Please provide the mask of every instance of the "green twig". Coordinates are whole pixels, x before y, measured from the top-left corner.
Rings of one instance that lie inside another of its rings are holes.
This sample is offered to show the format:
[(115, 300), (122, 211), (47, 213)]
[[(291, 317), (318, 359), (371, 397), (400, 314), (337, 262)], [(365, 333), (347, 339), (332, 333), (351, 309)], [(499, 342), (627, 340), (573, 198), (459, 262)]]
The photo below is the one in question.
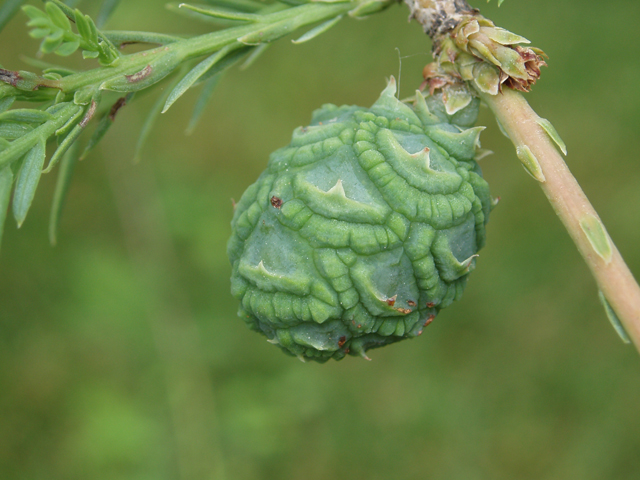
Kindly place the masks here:
[[(40, 52), (68, 56), (80, 49), (84, 58), (98, 59), (101, 67), (86, 71), (74, 71), (38, 60), (31, 60), (30, 64), (44, 69), (42, 76), (26, 71), (0, 70), (0, 169), (9, 168), (36, 145), (44, 145), (54, 137), (58, 137), (58, 147), (51, 159), (45, 172), (50, 171), (84, 132), (103, 100), (103, 91), (120, 92), (124, 102), (135, 93), (155, 86), (166, 77), (178, 71), (175, 88), (164, 93), (162, 102), (155, 107), (141, 134), (137, 156), (157, 113), (166, 109), (189, 89), (201, 83), (207, 85), (197, 105), (194, 120), (199, 116), (216, 82), (208, 81), (230, 67), (252, 50), (256, 53), (263, 51), (266, 45), (301, 28), (315, 23), (326, 22), (302, 38), (307, 39), (326, 30), (347, 14), (355, 18), (360, 18), (384, 9), (391, 4), (391, 0), (342, 0), (294, 5), (278, 2), (263, 4), (249, 0), (222, 0), (211, 2), (223, 9), (179, 4), (179, 10), (192, 12), (203, 18), (221, 18), (233, 25), (223, 30), (188, 38), (148, 32), (102, 32), (90, 17), (58, 0), (47, 0), (42, 10), (31, 5), (23, 6), (23, 11), (29, 18), (30, 36), (41, 39)], [(117, 101), (108, 116), (103, 116), (82, 156), (103, 137), (121, 104)], [(18, 218), (23, 221), (38, 182), (15, 183), (33, 186), (25, 190)], [(130, 43), (144, 43), (159, 44), (155, 48), (127, 55), (116, 48)], [(6, 21), (22, 2), (4, 2), (0, 12), (0, 21)], [(118, 0), (104, 0), (98, 24), (102, 24), (117, 4)], [(11, 107), (15, 99), (42, 104), (32, 108), (2, 113)], [(4, 174), (3, 191), (11, 188), (6, 170)], [(54, 233), (59, 218), (55, 217), (52, 229)], [(209, 56), (197, 64), (197, 58)], [(36, 175), (35, 166), (29, 180)], [(189, 129), (196, 125), (192, 119)]]
[(0, 32), (12, 18), (19, 9), (25, 2), (27, 0), (6, 0), (0, 7)]

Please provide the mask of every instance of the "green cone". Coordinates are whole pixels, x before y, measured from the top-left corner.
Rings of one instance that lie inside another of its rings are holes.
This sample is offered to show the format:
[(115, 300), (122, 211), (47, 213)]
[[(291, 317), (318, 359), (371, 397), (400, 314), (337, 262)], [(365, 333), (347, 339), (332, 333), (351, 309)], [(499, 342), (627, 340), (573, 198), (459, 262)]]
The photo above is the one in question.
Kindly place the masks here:
[(349, 106), (326, 105), (314, 113), (310, 126), (295, 130), (290, 145), (272, 154), (266, 171), (248, 188), (235, 208), (228, 251), (232, 266), (232, 293), (240, 302), (239, 314), (251, 328), (264, 334), (268, 340), (298, 358), (321, 361), (343, 358), (347, 353), (366, 357), (366, 350), (420, 335), (441, 309), (460, 298), (478, 251), (485, 242), (485, 227), (492, 204), (487, 185), (474, 158), (479, 147), (480, 127), (473, 128), (479, 106), (476, 98), (453, 115), (448, 115), (440, 95), (425, 97), (418, 91), (413, 108), (397, 100), (394, 78), (371, 109)]

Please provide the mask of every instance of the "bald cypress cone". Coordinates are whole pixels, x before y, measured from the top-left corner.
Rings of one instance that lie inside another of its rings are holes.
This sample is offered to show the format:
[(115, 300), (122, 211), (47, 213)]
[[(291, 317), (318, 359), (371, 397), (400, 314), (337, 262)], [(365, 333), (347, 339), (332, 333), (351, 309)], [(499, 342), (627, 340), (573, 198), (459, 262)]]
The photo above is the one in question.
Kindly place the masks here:
[(273, 153), (265, 173), (244, 193), (235, 210), (228, 252), (232, 265), (232, 294), (240, 300), (239, 314), (251, 328), (264, 334), (268, 340), (298, 358), (321, 361), (343, 358), (347, 353), (366, 357), (366, 350), (420, 335), (440, 310), (460, 298), (478, 251), (485, 242), (485, 226), (493, 202), (475, 159), (482, 127), (473, 127), (478, 113), (478, 99), (449, 116), (439, 95), (425, 97), (418, 91), (413, 107), (396, 100), (394, 78), (371, 108), (327, 105), (314, 112), (311, 125), (295, 130), (290, 145)]

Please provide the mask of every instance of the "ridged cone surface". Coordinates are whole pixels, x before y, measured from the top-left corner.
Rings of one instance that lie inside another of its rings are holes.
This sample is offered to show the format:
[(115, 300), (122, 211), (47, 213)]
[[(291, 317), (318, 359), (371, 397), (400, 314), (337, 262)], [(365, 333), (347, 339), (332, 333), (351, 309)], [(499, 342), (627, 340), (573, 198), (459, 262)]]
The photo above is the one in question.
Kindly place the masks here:
[(366, 357), (366, 350), (420, 335), (441, 309), (459, 299), (485, 239), (485, 227), (492, 204), (489, 190), (474, 159), (481, 128), (472, 128), (478, 109), (477, 99), (451, 117), (447, 114), (440, 95), (424, 97), (418, 91), (414, 107), (396, 100), (394, 79), (371, 108), (325, 105), (314, 113), (310, 126), (295, 129), (290, 145), (272, 153), (266, 171), (248, 188), (235, 208), (228, 251), (232, 266), (232, 293), (240, 302), (239, 314), (251, 328), (265, 335), (269, 340), (297, 358), (321, 361), (343, 358), (347, 353)]

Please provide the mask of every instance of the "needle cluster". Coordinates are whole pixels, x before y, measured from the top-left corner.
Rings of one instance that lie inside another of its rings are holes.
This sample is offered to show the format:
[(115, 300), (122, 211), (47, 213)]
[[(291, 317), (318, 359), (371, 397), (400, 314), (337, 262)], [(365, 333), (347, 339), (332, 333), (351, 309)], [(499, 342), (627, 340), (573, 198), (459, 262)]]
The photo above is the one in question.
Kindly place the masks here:
[[(96, 23), (88, 16), (58, 0), (49, 0), (42, 9), (26, 5), (21, 9), (29, 18), (30, 36), (41, 40), (40, 53), (66, 57), (81, 49), (83, 58), (98, 61), (99, 67), (77, 72), (63, 66), (36, 60), (30, 62), (42, 69), (41, 73), (0, 69), (0, 240), (7, 210), (10, 203), (18, 226), (24, 221), (35, 194), (41, 174), (50, 172), (60, 162), (59, 179), (51, 214), (50, 241), (55, 244), (58, 219), (76, 160), (86, 156), (104, 137), (122, 107), (132, 102), (138, 92), (155, 88), (163, 82), (171, 82), (159, 97), (142, 130), (136, 151), (137, 158), (157, 116), (165, 112), (188, 90), (200, 86), (201, 90), (188, 130), (193, 130), (222, 74), (241, 61), (247, 67), (274, 41), (314, 23), (319, 24), (293, 42), (304, 43), (328, 30), (344, 17), (361, 18), (385, 9), (391, 4), (390, 0), (347, 0), (331, 2), (275, 1), (268, 3), (251, 0), (209, 0), (207, 5), (180, 4), (172, 10), (215, 26), (211, 33), (193, 37), (151, 32), (103, 31), (99, 27), (117, 2), (106, 0)], [(20, 1), (5, 3), (0, 10), (0, 27), (19, 9)], [(147, 50), (125, 55), (123, 48), (133, 43), (150, 46)], [(55, 143), (56, 147), (45, 168), (47, 143)], [(30, 108), (12, 108), (16, 100), (32, 103)]]

